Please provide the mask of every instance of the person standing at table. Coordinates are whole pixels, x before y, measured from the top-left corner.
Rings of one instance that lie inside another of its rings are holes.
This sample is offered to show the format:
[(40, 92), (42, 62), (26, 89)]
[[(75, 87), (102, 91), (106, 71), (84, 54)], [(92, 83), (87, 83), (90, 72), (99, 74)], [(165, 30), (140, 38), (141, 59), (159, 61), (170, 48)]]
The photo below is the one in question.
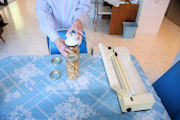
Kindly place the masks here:
[(87, 23), (89, 18), (88, 13), (91, 9), (90, 0), (37, 0), (36, 7), (36, 11), (38, 18), (40, 22), (40, 27), (42, 32), (50, 38), (50, 40), (54, 42), (59, 51), (63, 56), (67, 56), (67, 54), (73, 52), (67, 48), (66, 47), (64, 40), (62, 39), (58, 33), (58, 29), (69, 29), (67, 32), (68, 35), (73, 29), (76, 33), (76, 35), (79, 39), (79, 45), (80, 45), (82, 41), (82, 37), (77, 31), (83, 32), (83, 26)]

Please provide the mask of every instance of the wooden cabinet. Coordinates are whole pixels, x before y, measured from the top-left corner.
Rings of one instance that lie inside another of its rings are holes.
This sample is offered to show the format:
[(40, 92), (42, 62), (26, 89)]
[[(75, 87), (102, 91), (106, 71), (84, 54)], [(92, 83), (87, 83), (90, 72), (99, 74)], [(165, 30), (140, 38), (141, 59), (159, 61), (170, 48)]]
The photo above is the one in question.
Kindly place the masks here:
[(138, 10), (139, 5), (137, 4), (120, 4), (120, 6), (118, 7), (113, 6), (112, 9), (111, 21), (110, 25), (110, 29), (109, 34), (112, 35), (120, 35), (122, 34), (123, 26), (123, 22), (135, 22), (136, 20), (136, 18)]

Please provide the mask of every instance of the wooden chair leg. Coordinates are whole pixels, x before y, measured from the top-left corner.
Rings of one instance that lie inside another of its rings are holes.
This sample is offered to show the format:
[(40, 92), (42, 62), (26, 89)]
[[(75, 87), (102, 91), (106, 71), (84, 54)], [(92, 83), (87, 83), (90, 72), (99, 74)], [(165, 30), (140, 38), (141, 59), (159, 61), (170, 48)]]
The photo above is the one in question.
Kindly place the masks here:
[(5, 41), (0, 34), (0, 38), (5, 44)]

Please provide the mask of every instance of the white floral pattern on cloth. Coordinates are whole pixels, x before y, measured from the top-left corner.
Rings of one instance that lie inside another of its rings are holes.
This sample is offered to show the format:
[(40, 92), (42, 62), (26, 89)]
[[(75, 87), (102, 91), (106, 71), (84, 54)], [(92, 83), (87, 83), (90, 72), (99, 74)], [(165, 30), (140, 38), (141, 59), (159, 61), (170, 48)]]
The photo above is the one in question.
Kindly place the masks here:
[(90, 75), (85, 74), (81, 76), (79, 80), (79, 78), (76, 80), (68, 80), (68, 79), (65, 81), (63, 81), (55, 85), (50, 85), (46, 86), (46, 89), (44, 89), (48, 92), (51, 92), (56, 93), (58, 89), (59, 90), (64, 92), (68, 90), (67, 86), (68, 87), (71, 89), (73, 90), (71, 91), (75, 94), (78, 94), (79, 93), (83, 90), (88, 90), (88, 85), (90, 85), (91, 80), (88, 76)]
[(16, 99), (20, 97), (20, 92), (18, 91), (13, 92), (15, 93), (7, 93), (6, 98), (5, 96), (4, 102), (7, 102), (12, 99)]
[(48, 92), (51, 92), (56, 93), (58, 88), (50, 85), (46, 86), (46, 89), (44, 89)]
[[(21, 82), (26, 82), (32, 77), (36, 76), (40, 74), (42, 74), (41, 70), (37, 68), (36, 68), (34, 64), (28, 63), (30, 64), (27, 64), (23, 67), (15, 69), (14, 75), (19, 77), (21, 80)], [(31, 82), (33, 82), (32, 80)]]
[(103, 117), (101, 117), (100, 120), (109, 120), (107, 118)]
[(29, 63), (27, 64), (23, 67), (15, 69), (15, 71), (13, 75), (14, 76), (18, 76), (20, 78), (19, 82), (22, 83), (24, 82), (25, 84), (23, 85), (31, 91), (33, 90), (33, 88), (28, 86), (30, 85), (28, 84), (31, 84), (33, 86), (35, 83), (35, 81), (31, 79), (31, 78), (36, 76), (42, 74), (42, 71), (40, 69), (36, 68), (34, 64)]
[[(26, 58), (31, 59), (31, 62), (36, 62), (36, 61), (44, 59), (44, 56), (35, 56), (31, 55), (33, 56), (24, 56), (24, 58), (28, 59)], [(20, 57), (16, 56), (12, 56), (11, 59), (13, 61), (19, 61), (20, 59)]]
[(36, 62), (36, 61), (44, 59), (44, 56), (28, 56), (31, 60), (32, 58), (32, 62)]
[(20, 59), (20, 58), (16, 56), (12, 56), (11, 59), (13, 61), (19, 61)]
[(58, 89), (59, 90), (64, 92), (67, 91), (67, 88), (64, 82), (61, 82), (55, 85), (47, 85), (45, 89), (46, 92), (51, 92), (56, 93)]
[(64, 82), (61, 82), (58, 84), (59, 88), (58, 86), (59, 90), (64, 91), (68, 90), (67, 89), (67, 88)]
[(56, 119), (72, 120), (80, 120), (91, 117), (91, 116), (95, 116), (96, 115), (96, 111), (95, 111), (89, 106), (85, 104), (83, 104), (81, 100), (79, 99), (81, 98), (77, 98), (73, 96), (72, 96), (66, 101), (68, 102), (65, 102), (56, 106), (55, 108), (56, 112), (55, 115)]
[[(161, 117), (161, 115), (156, 115), (159, 114), (157, 111), (153, 110), (150, 110), (145, 113), (143, 112), (137, 112), (133, 118), (135, 120), (143, 120), (141, 119), (146, 120), (157, 120), (157, 116)], [(163, 118), (162, 117), (162, 119), (163, 119)]]
[(74, 94), (78, 94), (81, 90), (88, 90), (88, 85), (90, 85), (91, 80), (87, 72), (85, 75), (84, 73), (81, 77), (74, 81), (70, 80), (67, 80), (66, 83), (71, 89), (74, 89)]
[(18, 109), (16, 106), (16, 109), (7, 115), (2, 118), (2, 120), (7, 120), (5, 119), (10, 120), (23, 120), (21, 119), (30, 120), (34, 120), (34, 118), (32, 116), (31, 112), (28, 112), (24, 110)]

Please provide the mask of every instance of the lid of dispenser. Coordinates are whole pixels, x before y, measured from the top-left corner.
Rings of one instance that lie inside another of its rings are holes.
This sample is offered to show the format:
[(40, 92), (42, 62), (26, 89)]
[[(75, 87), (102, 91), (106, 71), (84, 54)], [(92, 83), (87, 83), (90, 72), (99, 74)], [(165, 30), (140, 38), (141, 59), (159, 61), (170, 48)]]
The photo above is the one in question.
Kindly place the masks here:
[(67, 39), (65, 40), (65, 44), (68, 46), (74, 46), (78, 45), (79, 41), (76, 37), (76, 34), (75, 33), (71, 33), (67, 35)]

